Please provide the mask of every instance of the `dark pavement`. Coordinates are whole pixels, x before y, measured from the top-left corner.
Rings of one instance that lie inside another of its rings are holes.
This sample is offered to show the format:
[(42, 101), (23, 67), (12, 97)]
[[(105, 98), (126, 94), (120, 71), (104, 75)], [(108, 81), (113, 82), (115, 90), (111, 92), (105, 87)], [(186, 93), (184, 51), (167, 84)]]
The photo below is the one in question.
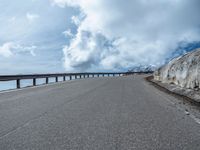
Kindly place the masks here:
[(76, 150), (168, 150), (200, 150), (200, 125), (191, 117), (175, 107), (170, 101), (172, 97), (162, 92), (155, 88), (143, 79), (143, 76), (135, 75), (137, 76), (97, 78), (69, 81), (61, 83), (7, 92), (0, 93), (0, 150)]

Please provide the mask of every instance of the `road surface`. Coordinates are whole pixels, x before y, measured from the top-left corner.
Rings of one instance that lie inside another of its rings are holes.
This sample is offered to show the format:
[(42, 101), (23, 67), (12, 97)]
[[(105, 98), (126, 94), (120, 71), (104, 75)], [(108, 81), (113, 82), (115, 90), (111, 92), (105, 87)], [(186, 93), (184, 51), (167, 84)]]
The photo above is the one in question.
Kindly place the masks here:
[(136, 76), (119, 77), (97, 78), (77, 80), (44, 86), (36, 87), (13, 91), (0, 93), (0, 150), (52, 150), (200, 150), (200, 123), (196, 120), (174, 105), (169, 100), (174, 98), (162, 92), (155, 88), (143, 79), (143, 76), (135, 75)]

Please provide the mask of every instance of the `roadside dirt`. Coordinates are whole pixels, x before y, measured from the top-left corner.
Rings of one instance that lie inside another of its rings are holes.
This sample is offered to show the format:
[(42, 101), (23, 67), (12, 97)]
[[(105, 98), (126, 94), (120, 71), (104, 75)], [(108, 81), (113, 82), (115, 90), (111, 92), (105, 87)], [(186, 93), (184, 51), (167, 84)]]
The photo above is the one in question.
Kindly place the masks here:
[[(171, 96), (170, 100), (174, 105), (178, 109), (185, 112), (185, 114), (190, 116), (192, 118), (199, 124), (200, 124), (200, 102), (199, 102), (195, 100), (189, 95), (183, 95), (182, 93), (175, 91), (177, 90), (170, 89), (171, 86), (175, 86), (173, 85), (167, 85), (157, 81), (153, 80), (153, 76), (147, 76), (149, 77), (145, 77), (145, 80), (151, 85), (163, 92), (169, 94), (170, 98)], [(193, 92), (195, 92), (194, 90)], [(198, 92), (197, 90), (196, 92)]]

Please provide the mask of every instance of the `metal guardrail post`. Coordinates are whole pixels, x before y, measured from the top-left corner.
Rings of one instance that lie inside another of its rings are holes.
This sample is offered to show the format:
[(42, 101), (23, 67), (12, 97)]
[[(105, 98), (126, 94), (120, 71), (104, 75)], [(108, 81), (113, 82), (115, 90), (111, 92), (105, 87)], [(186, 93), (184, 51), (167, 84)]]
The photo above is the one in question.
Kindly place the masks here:
[(72, 80), (72, 76), (70, 74), (70, 80)]
[(77, 75), (75, 75), (75, 79), (77, 79)]
[(49, 82), (49, 78), (47, 76), (46, 78), (46, 84), (50, 83)]
[(36, 78), (33, 78), (33, 86), (36, 86)]
[(82, 75), (80, 75), (80, 80), (82, 77)]
[(55, 79), (56, 82), (58, 82), (58, 76), (56, 76)]
[(64, 75), (63, 77), (63, 81), (66, 81), (66, 77)]
[(18, 90), (20, 87), (20, 79), (17, 79), (16, 82), (16, 86)]
[(97, 74), (97, 77), (99, 77), (99, 74)]

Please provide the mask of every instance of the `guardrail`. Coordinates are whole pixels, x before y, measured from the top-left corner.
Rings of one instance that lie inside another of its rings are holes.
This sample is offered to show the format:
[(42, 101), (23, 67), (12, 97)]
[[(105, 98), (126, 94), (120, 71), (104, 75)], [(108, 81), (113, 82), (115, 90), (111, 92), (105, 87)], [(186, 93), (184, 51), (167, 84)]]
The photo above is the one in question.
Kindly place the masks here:
[(67, 73), (49, 74), (36, 74), (18, 75), (0, 75), (0, 81), (11, 81), (16, 80), (16, 87), (17, 89), (21, 88), (20, 81), (22, 80), (31, 79), (33, 82), (32, 86), (37, 86), (36, 79), (46, 79), (46, 84), (49, 84), (49, 78), (55, 78), (55, 82), (58, 82), (58, 78), (61, 77), (63, 78), (63, 81), (66, 81), (66, 77), (69, 77), (69, 80), (72, 80), (74, 76), (74, 79), (88, 78), (93, 77), (91, 78), (98, 77), (103, 77), (108, 76), (106, 77), (113, 76), (120, 76), (136, 74), (148, 74), (153, 72), (99, 72), (97, 73)]

